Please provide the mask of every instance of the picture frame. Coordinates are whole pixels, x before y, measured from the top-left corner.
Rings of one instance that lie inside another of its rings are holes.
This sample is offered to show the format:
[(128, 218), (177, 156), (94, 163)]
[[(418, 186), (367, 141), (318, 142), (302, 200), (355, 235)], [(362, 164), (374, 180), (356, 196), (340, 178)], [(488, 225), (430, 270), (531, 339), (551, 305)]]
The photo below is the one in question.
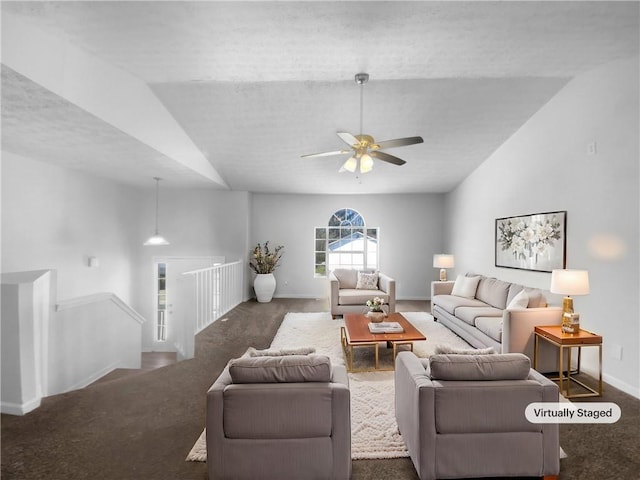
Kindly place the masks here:
[(541, 213), (499, 218), (495, 219), (495, 267), (501, 267), (546, 272), (550, 272), (554, 269), (561, 269), (566, 268), (566, 227), (567, 211), (555, 211)]

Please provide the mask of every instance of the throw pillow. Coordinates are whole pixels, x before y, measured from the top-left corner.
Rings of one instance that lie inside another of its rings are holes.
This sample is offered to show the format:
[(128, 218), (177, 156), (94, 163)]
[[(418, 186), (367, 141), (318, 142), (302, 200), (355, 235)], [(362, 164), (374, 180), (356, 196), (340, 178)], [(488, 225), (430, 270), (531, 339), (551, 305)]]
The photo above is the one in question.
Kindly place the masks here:
[(457, 381), (480, 381), (503, 380), (520, 380), (528, 378), (530, 367), (530, 361), (528, 357), (520, 353), (509, 353), (507, 354), (483, 355), (434, 355), (430, 357), (430, 375), (432, 379)]
[(494, 354), (496, 353), (493, 347), (490, 347), (482, 349), (466, 349), (458, 348), (446, 345), (437, 345), (435, 348), (435, 354), (456, 354), (477, 355), (481, 355)]
[(258, 350), (250, 346), (247, 352), (249, 357), (270, 356), (276, 356), (299, 355), (306, 355), (314, 353), (316, 351), (314, 347), (304, 347), (290, 348), (274, 349)]
[(547, 306), (546, 299), (544, 295), (541, 290), (535, 289), (527, 289), (527, 293), (529, 298), (528, 307), (531, 308), (543, 308)]
[(451, 295), (456, 296), (473, 299), (475, 296), (476, 290), (481, 277), (480, 276), (472, 277), (467, 277), (462, 275), (458, 275), (456, 279), (452, 290)]
[(292, 355), (276, 357), (272, 356), (248, 357), (230, 360), (228, 367), (232, 383), (288, 383), (311, 382), (331, 382), (331, 364), (328, 356), (312, 354), (310, 355)]
[(526, 309), (528, 305), (529, 301), (529, 297), (525, 290), (522, 290), (514, 297), (507, 307), (507, 309), (512, 310), (517, 310)]
[(374, 272), (375, 273), (370, 273), (358, 272), (357, 280), (356, 289), (377, 290), (378, 278), (378, 274)]

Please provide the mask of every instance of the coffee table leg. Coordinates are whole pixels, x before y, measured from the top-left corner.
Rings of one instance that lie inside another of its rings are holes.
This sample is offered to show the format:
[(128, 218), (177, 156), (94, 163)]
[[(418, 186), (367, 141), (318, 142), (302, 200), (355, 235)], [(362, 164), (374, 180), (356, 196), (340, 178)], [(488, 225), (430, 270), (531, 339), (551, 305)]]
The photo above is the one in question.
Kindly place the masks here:
[(375, 369), (378, 370), (379, 368), (379, 350), (378, 343), (376, 342), (374, 347), (375, 349)]

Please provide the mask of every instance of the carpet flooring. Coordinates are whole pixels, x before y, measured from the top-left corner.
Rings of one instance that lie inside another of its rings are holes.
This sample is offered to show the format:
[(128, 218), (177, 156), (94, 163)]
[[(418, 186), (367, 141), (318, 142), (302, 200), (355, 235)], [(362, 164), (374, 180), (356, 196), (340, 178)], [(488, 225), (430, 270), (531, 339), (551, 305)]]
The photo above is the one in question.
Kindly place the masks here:
[[(316, 312), (329, 310), (326, 300), (276, 299), (270, 303), (244, 302), (197, 336), (195, 358), (140, 374), (94, 384), (84, 389), (43, 399), (41, 407), (22, 417), (1, 415), (1, 478), (21, 480), (73, 480), (77, 479), (148, 480), (207, 480), (206, 463), (186, 462), (185, 458), (204, 425), (206, 392), (230, 358), (240, 356), (249, 346), (267, 349), (287, 312)], [(561, 462), (561, 479), (607, 479), (626, 480), (637, 479), (640, 471), (640, 401), (606, 384), (604, 397), (592, 400), (616, 402), (622, 410), (622, 419), (613, 425), (574, 424), (561, 426), (560, 440), (569, 457)], [(408, 458), (377, 460), (354, 460), (352, 479), (417, 479), (416, 472)], [(429, 311), (429, 302), (399, 302), (398, 310)]]

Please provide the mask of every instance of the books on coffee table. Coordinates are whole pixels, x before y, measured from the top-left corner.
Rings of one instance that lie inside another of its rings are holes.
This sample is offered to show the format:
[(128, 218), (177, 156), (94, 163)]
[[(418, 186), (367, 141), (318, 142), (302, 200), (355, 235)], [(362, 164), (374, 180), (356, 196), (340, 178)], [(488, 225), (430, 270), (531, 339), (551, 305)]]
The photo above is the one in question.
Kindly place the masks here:
[(382, 322), (378, 323), (369, 323), (368, 325), (370, 333), (400, 333), (404, 332), (403, 327), (397, 322)]

